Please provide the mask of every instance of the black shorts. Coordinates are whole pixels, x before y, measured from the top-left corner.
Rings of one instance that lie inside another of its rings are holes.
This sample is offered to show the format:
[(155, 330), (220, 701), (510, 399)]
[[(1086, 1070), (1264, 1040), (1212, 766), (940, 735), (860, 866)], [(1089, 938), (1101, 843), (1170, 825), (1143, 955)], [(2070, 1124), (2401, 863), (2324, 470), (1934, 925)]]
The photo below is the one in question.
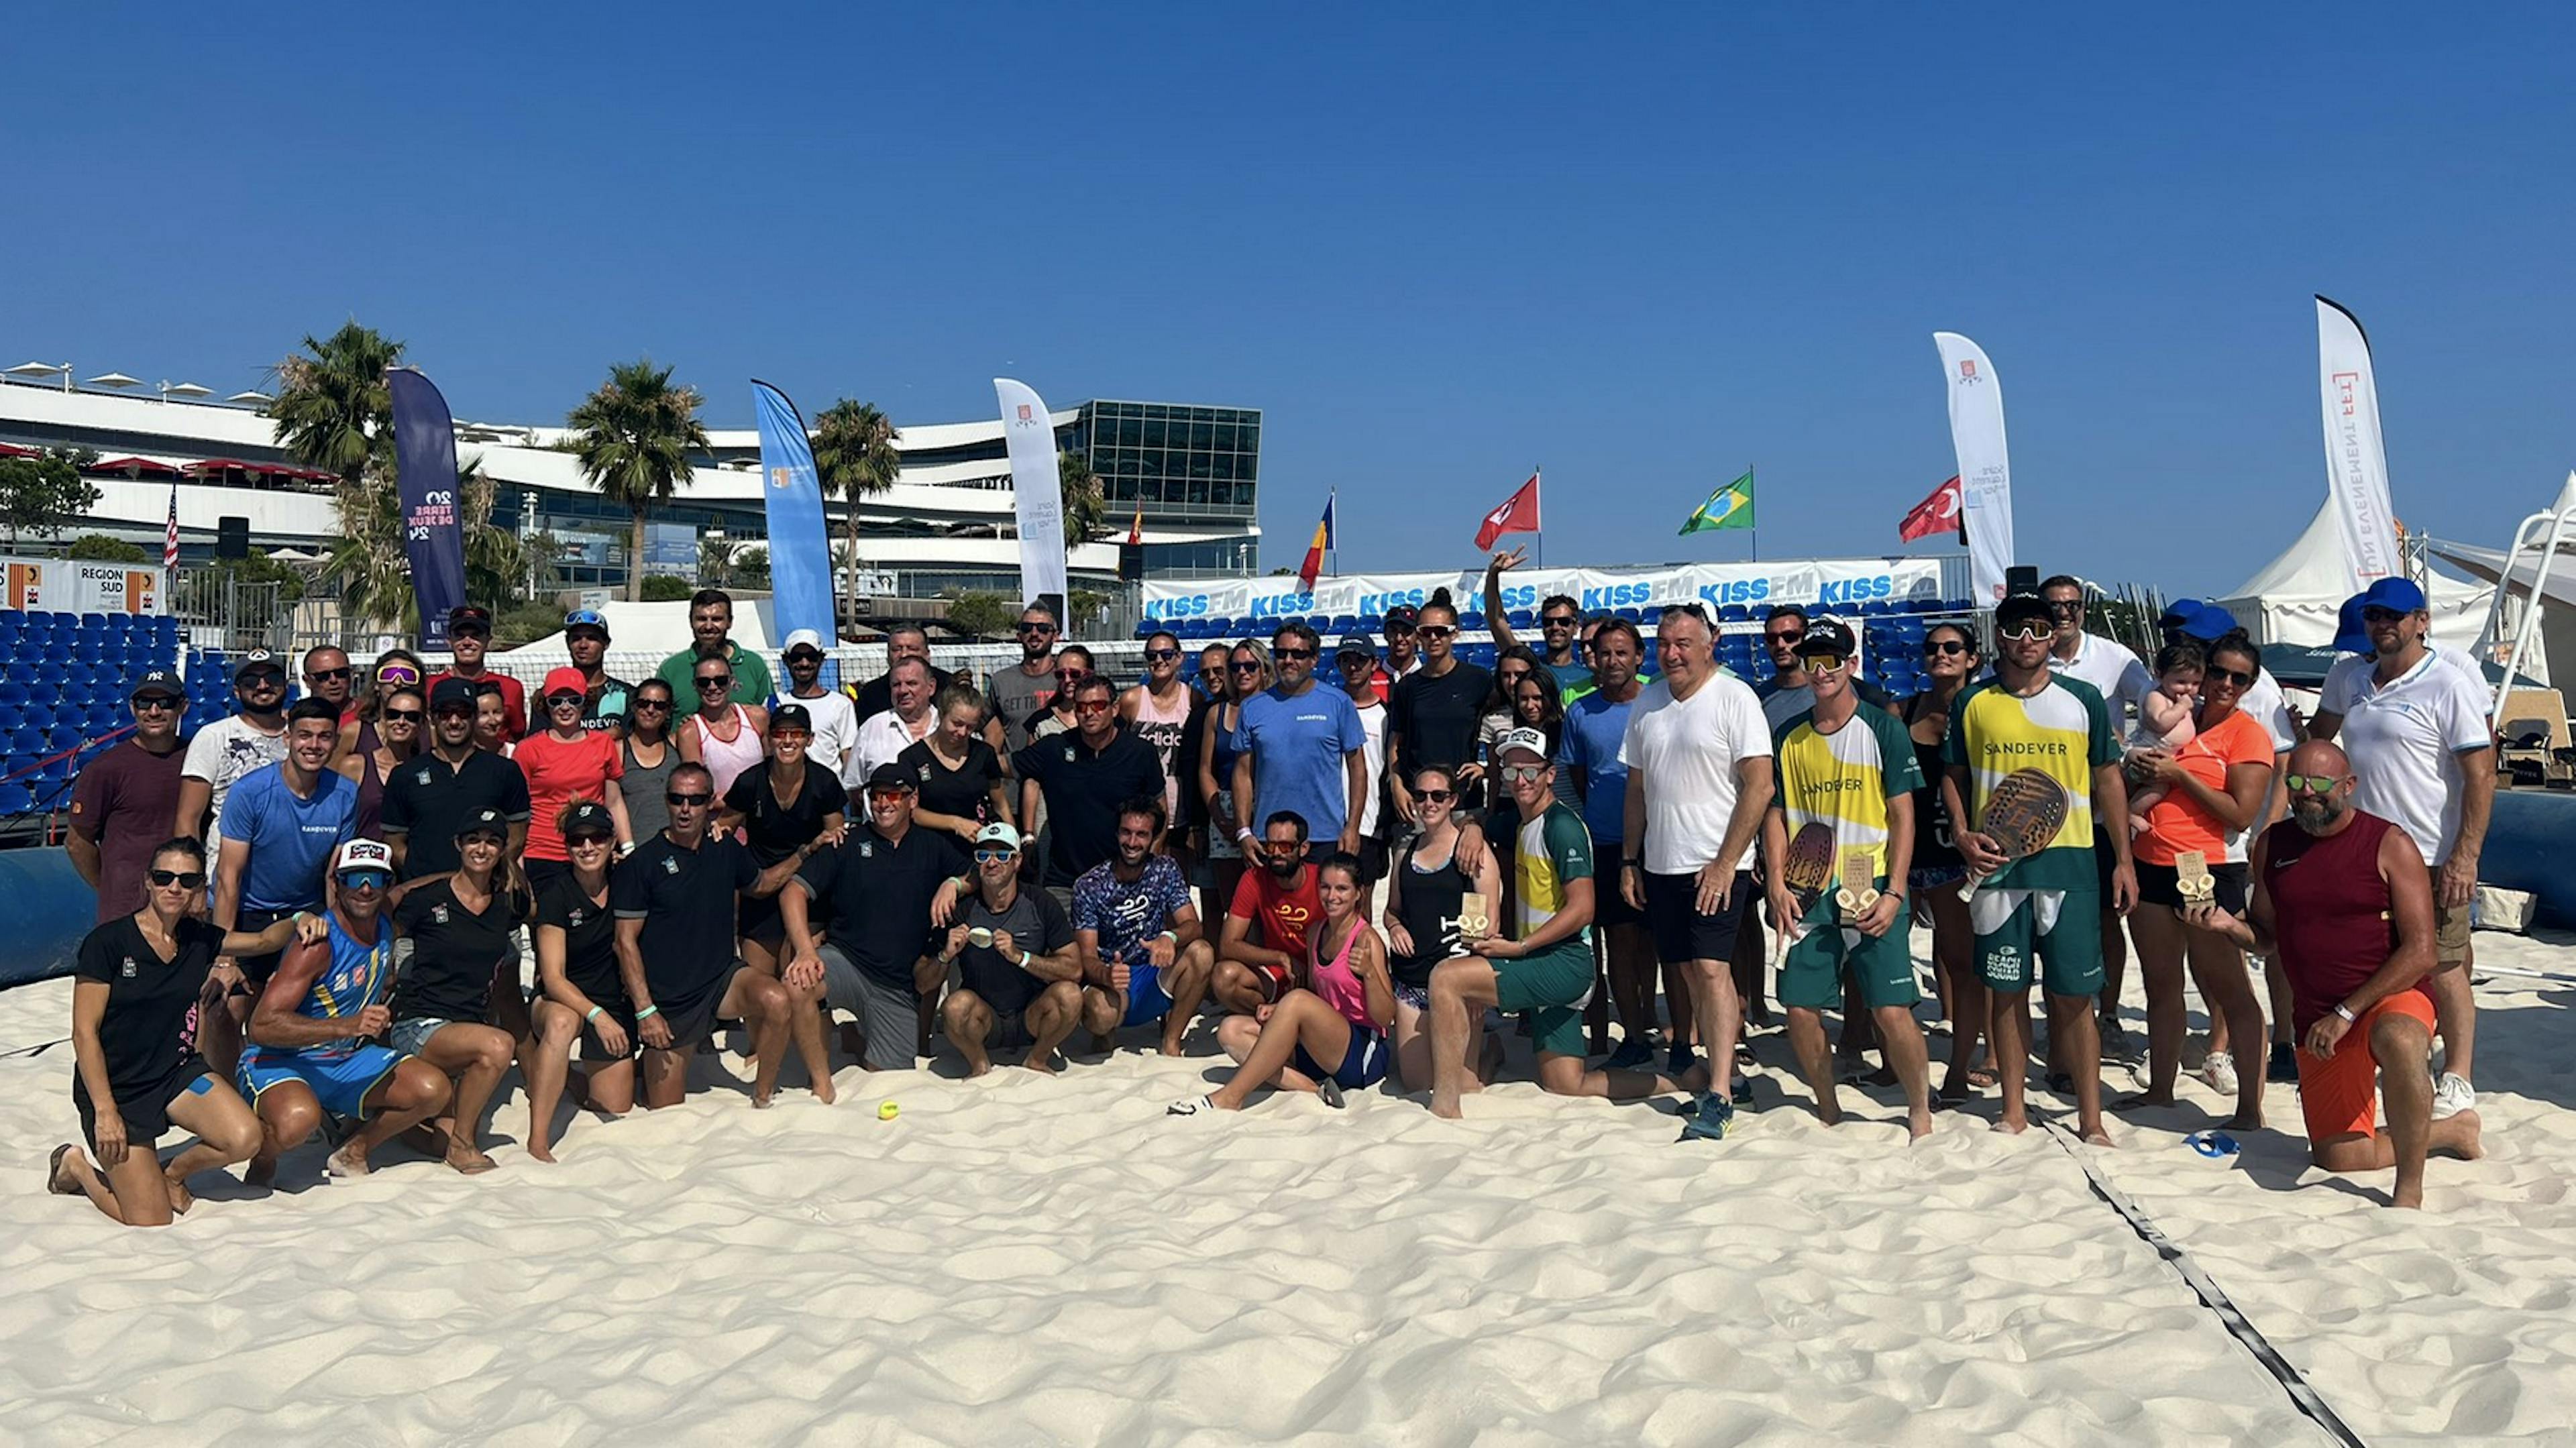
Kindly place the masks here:
[[(247, 955), (236, 957), (248, 988), (244, 993), (256, 996), (274, 974), (282, 959), (283, 951), (258, 955)], [(280, 910), (260, 910), (245, 905), (238, 908), (235, 929), (238, 933), (253, 934), (262, 932), (275, 922), (296, 913), (294, 909)], [(129, 1132), (130, 1139), (139, 1139)]]
[[(1639, 924), (1645, 920), (1644, 912), (1628, 905), (1622, 888), (1627, 868), (1623, 863), (1595, 875), (1594, 926), (1602, 928)], [(1595, 862), (1620, 860), (1617, 841), (1596, 842)]]
[(775, 950), (784, 940), (785, 928), (777, 894), (761, 897), (744, 894), (739, 899), (737, 921), (737, 937), (744, 940), (755, 940)]
[[(133, 1091), (119, 1098), (117, 1108), (130, 1148), (148, 1153), (173, 1128), (168, 1116), (168, 1105), (196, 1085), (201, 1078), (213, 1077), (212, 1068), (201, 1055), (190, 1051), (160, 1082)], [(96, 1156), (95, 1105), (76, 1073), (74, 1099), (84, 1140)]]
[(2097, 824), (2093, 845), (2093, 854), (2096, 871), (2097, 898), (2105, 910), (2110, 909), (2113, 898), (2112, 881), (2117, 864), (2117, 855), (2107, 831)]
[(1360, 862), (1359, 880), (1363, 886), (1372, 885), (1386, 878), (1389, 866), (1389, 850), (1382, 840), (1374, 838), (1362, 838), (1355, 854)]
[[(2159, 905), (2181, 912), (2186, 904), (2178, 890), (2178, 870), (2172, 866), (2137, 861), (2134, 866), (2139, 888), (2139, 904)], [(2213, 899), (2219, 909), (2241, 917), (2246, 909), (2248, 867), (2244, 862), (2210, 864), (2208, 868), (2213, 884)]]
[(661, 1012), (671, 1036), (670, 1051), (686, 1052), (712, 1040), (719, 1025), (719, 1009), (733, 982), (747, 967), (738, 960), (728, 964), (712, 985), (687, 1009), (675, 1012), (666, 1006)]
[(1755, 892), (1750, 872), (1739, 870), (1727, 903), (1715, 914), (1701, 914), (1696, 907), (1696, 874), (1663, 875), (1648, 873), (1645, 880), (1646, 921), (1652, 933), (1659, 961), (1668, 965), (1693, 960), (1730, 961), (1747, 905)]
[[(613, 1062), (632, 1059), (642, 1048), (631, 1002), (620, 988), (614, 991), (589, 989), (583, 992), (602, 1012), (597, 1021), (585, 1021), (577, 1038), (580, 1059), (593, 1062)], [(613, 1019), (626, 1033), (629, 1049), (622, 1055), (610, 1053), (600, 1041), (598, 1027)], [(537, 1003), (548, 998), (540, 986), (529, 989), (528, 998), (532, 1014)]]

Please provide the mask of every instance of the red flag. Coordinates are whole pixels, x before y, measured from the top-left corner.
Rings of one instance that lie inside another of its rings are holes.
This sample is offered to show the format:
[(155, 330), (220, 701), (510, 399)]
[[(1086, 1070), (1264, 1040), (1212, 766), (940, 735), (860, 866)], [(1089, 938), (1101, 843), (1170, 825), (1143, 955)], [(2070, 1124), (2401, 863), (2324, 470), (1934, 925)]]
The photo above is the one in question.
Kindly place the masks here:
[(1962, 501), (1960, 479), (1954, 475), (1910, 510), (1900, 523), (1900, 540), (1911, 541), (1942, 533), (1964, 533), (1961, 515)]
[(1535, 473), (1500, 507), (1485, 515), (1476, 536), (1475, 546), (1480, 550), (1490, 549), (1497, 539), (1507, 533), (1540, 532), (1540, 474)]

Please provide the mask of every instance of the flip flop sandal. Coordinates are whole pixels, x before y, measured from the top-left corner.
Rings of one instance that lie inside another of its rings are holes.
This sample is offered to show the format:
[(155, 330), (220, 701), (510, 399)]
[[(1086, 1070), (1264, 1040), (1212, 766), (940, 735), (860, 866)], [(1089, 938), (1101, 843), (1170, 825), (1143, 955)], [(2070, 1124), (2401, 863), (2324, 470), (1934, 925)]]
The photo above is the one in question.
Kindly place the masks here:
[(1167, 1108), (1167, 1116), (1183, 1117), (1214, 1113), (1216, 1109), (1210, 1096), (1202, 1095), (1173, 1102)]
[(2233, 1137), (2222, 1131), (2203, 1131), (2190, 1134), (2184, 1138), (2184, 1144), (2205, 1158), (2218, 1159), (2237, 1154), (2240, 1150), (2240, 1145)]
[(1343, 1092), (1336, 1082), (1328, 1078), (1319, 1083), (1318, 1095), (1326, 1106), (1336, 1110), (1343, 1109), (1345, 1104)]
[(46, 1182), (49, 1193), (56, 1195), (83, 1195), (82, 1190), (77, 1184), (68, 1182), (63, 1174), (62, 1165), (66, 1155), (77, 1149), (76, 1143), (65, 1143), (55, 1148), (50, 1157)]

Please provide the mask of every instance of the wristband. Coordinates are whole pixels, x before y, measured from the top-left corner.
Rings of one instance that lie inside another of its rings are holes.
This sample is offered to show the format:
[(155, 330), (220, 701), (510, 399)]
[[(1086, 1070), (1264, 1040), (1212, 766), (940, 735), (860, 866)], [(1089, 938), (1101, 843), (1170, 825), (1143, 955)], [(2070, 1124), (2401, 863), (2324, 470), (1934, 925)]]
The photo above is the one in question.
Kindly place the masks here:
[(603, 1012), (604, 1007), (594, 1004), (585, 1015), (584, 1019), (586, 1024), (595, 1022), (596, 1018)]
[(1247, 826), (1239, 826), (1236, 838), (1238, 842), (1252, 839), (1254, 832)]
[(2348, 1004), (2339, 1002), (2333, 1008), (2333, 1014), (2340, 1017), (2348, 1024), (2357, 1024), (2357, 1015), (2349, 1008)]
[(1028, 968), (1032, 957), (1031, 953), (1025, 949), (1023, 949), (1017, 966), (1025, 972)]
[(1160, 933), (1160, 937), (1171, 941), (1177, 946), (1179, 943), (1176, 931), (1170, 929), (1166, 929)]
[(634, 1013), (639, 1024), (643, 1020), (659, 1014), (659, 1005), (647, 1005)]

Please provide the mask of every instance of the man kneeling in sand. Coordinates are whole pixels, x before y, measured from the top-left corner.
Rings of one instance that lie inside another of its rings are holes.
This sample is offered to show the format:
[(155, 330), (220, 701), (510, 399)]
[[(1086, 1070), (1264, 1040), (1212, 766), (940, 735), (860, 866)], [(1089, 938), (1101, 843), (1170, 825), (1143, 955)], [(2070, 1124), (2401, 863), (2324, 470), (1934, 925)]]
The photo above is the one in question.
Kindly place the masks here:
[[(2284, 971), (2291, 988), (2300, 1093), (2315, 1166), (2342, 1174), (2396, 1168), (2391, 1206), (2420, 1209), (2427, 1152), (2436, 1149), (2468, 1160), (2482, 1156), (2480, 1120), (2473, 1109), (2433, 1121), (2429, 1057), (2435, 1013), (2424, 984), (2436, 960), (2432, 882), (2418, 849), (2399, 826), (2352, 807), (2353, 776), (2348, 759), (2336, 745), (2315, 740), (2293, 750), (2285, 777), (2292, 818), (2265, 831), (2252, 854), (2253, 889), (2245, 921), (2206, 903), (2191, 906), (2185, 918), (2271, 960)], [(2387, 1134), (2377, 1131), (2377, 1085), (2387, 1096)]]
[(1575, 811), (1555, 800), (1553, 752), (1537, 729), (1514, 729), (1494, 749), (1500, 775), (1518, 807), (1519, 824), (1512, 840), (1512, 872), (1518, 884), (1519, 939), (1461, 937), (1473, 955), (1445, 960), (1432, 970), (1429, 989), (1433, 1079), (1431, 1108), (1437, 1116), (1457, 1118), (1460, 1095), (1482, 1089), (1468, 1063), (1479, 1056), (1482, 1013), (1487, 1006), (1532, 1014), (1540, 1085), (1551, 1094), (1628, 1100), (1680, 1089), (1663, 1075), (1627, 1070), (1586, 1070), (1583, 1016), (1596, 975), (1589, 940), (1596, 888), (1589, 830)]
[(1075, 883), (1073, 917), (1083, 977), (1083, 1020), (1100, 1051), (1112, 1048), (1116, 1030), (1161, 1021), (1161, 1053), (1181, 1056), (1183, 1039), (1209, 989), (1215, 961), (1177, 861), (1151, 848), (1164, 829), (1162, 796), (1141, 795), (1120, 805), (1112, 858), (1083, 874)]
[(305, 1142), (321, 1124), (324, 1111), (362, 1123), (327, 1161), (331, 1176), (364, 1175), (372, 1149), (447, 1107), (451, 1092), (447, 1076), (426, 1062), (369, 1042), (391, 1026), (392, 932), (381, 919), (381, 906), (392, 879), (391, 850), (375, 840), (353, 840), (340, 845), (334, 861), (327, 937), (289, 948), (255, 1004), (247, 1032), (251, 1042), (237, 1066), (237, 1084), (259, 1115), (264, 1137), (245, 1174), (253, 1186), (273, 1182), (280, 1154)]
[(1019, 888), (1021, 839), (1011, 824), (996, 822), (982, 827), (974, 841), (975, 894), (967, 903), (963, 919), (950, 928), (937, 964), (959, 966), (962, 982), (941, 1005), (943, 1031), (965, 1058), (969, 1077), (979, 1077), (991, 1070), (989, 1048), (1027, 1047), (1026, 1066), (1041, 1072), (1055, 1072), (1055, 1052), (1075, 1027), (1081, 1012), (1080, 961), (1071, 920), (1050, 894)]

